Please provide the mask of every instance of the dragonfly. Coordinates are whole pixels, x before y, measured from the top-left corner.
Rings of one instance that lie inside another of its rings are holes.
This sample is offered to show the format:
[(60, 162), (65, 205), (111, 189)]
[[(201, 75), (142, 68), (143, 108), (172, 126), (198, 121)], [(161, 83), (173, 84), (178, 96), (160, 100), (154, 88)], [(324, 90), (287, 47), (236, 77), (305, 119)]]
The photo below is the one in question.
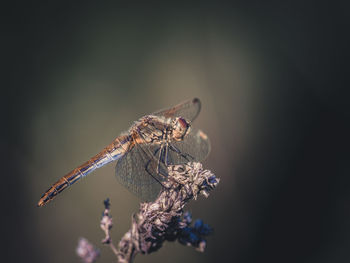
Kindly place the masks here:
[(122, 134), (115, 139), (99, 153), (61, 178), (48, 189), (42, 196), (37, 204), (40, 208), (54, 199), (57, 195), (70, 186), (95, 170), (111, 162), (116, 161), (115, 173), (117, 180), (131, 192), (140, 198), (144, 201), (151, 201), (156, 198), (163, 186), (163, 182), (167, 180), (168, 173), (167, 166), (172, 165), (183, 164), (192, 161), (201, 161), (205, 159), (210, 151), (210, 143), (207, 135), (199, 129), (193, 127), (192, 124), (199, 114), (201, 109), (201, 103), (198, 97), (167, 109), (161, 110), (145, 116), (141, 118), (133, 124), (127, 132)]

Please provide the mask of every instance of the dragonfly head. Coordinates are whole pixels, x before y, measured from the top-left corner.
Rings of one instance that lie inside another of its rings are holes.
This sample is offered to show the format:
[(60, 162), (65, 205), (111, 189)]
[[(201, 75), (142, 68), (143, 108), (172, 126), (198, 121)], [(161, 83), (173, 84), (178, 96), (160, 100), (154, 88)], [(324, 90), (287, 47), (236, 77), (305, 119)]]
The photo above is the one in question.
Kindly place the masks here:
[(179, 141), (183, 140), (184, 136), (188, 133), (190, 126), (188, 122), (183, 118), (182, 117), (178, 117), (174, 119), (173, 128), (173, 138), (178, 141)]

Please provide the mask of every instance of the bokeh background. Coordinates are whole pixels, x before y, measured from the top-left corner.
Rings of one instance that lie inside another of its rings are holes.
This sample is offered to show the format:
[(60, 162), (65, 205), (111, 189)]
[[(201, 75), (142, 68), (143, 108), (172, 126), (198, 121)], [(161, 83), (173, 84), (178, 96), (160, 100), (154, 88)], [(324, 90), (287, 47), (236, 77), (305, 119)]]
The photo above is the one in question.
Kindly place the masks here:
[(43, 192), (56, 180), (98, 152), (141, 116), (195, 97), (202, 100), (202, 112), (194, 124), (208, 134), (212, 143), (212, 152), (203, 164), (222, 179), (218, 187), (207, 199), (202, 198), (187, 207), (195, 218), (200, 218), (214, 227), (214, 234), (208, 238), (207, 250), (203, 254), (175, 243), (167, 243), (159, 252), (146, 256), (138, 255), (135, 262), (350, 262), (350, 227), (349, 130), (346, 124), (349, 120), (348, 71), (349, 65), (345, 55), (348, 48), (348, 9), (343, 2), (324, 3), (319, 1), (297, 3), (256, 1), (163, 3), (159, 4), (148, 2), (140, 4), (117, 1), (110, 3), (75, 4), (59, 2), (17, 2), (4, 7), (3, 56), (4, 80), (1, 87), (3, 121), (2, 156), (2, 258), (10, 262), (80, 262), (74, 252), (79, 237), (83, 236), (101, 248), (100, 262), (111, 262), (115, 259), (110, 249), (99, 244), (103, 234), (98, 225), (106, 196), (111, 199), (114, 222), (113, 239), (117, 242), (129, 228), (131, 215), (138, 209), (139, 200), (117, 183), (112, 164), (97, 171), (65, 192), (46, 207), (37, 208), (36, 203)]

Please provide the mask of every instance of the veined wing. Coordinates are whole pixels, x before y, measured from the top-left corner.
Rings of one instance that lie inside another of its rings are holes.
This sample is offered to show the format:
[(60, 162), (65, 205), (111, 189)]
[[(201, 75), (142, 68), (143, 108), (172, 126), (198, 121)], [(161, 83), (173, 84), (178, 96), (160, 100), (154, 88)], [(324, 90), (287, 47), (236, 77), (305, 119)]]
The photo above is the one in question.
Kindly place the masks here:
[(199, 99), (198, 98), (194, 98), (194, 99), (187, 101), (170, 108), (158, 111), (151, 114), (158, 116), (163, 116), (167, 118), (182, 117), (191, 122), (193, 122), (195, 119), (199, 114), (201, 107), (201, 103)]
[(162, 182), (168, 177), (167, 165), (186, 163), (190, 161), (200, 161), (206, 158), (210, 150), (210, 143), (208, 137), (200, 130), (192, 128), (183, 141), (169, 144), (137, 144), (124, 156), (117, 160), (116, 171), (117, 180), (130, 191), (145, 201), (153, 201), (157, 196), (162, 186)]
[(174, 142), (169, 145), (166, 153), (164, 159), (167, 160), (167, 165), (172, 164), (181, 164), (186, 163), (190, 161), (201, 161), (205, 159), (208, 155), (210, 151), (210, 143), (209, 139), (205, 133), (198, 129), (191, 127), (190, 131), (185, 137), (183, 141)]
[(117, 162), (115, 171), (117, 180), (126, 188), (144, 201), (153, 201), (157, 196), (162, 186), (161, 181), (165, 180), (167, 174), (167, 170), (163, 163), (160, 163), (158, 168), (158, 161), (157, 157), (161, 145), (156, 145), (136, 144), (127, 154), (120, 158)]

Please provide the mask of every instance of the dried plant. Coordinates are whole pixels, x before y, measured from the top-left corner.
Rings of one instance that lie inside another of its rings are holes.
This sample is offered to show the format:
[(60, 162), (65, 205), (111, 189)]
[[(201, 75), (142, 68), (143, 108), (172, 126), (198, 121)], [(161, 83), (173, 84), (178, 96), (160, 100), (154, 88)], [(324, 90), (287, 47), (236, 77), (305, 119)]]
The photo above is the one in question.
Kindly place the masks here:
[(102, 244), (108, 244), (117, 257), (119, 262), (132, 262), (135, 257), (138, 253), (145, 254), (151, 253), (157, 251), (162, 245), (164, 241), (173, 241), (178, 240), (181, 244), (194, 247), (199, 251), (203, 252), (206, 246), (206, 242), (205, 237), (212, 232), (212, 228), (201, 220), (196, 220), (192, 226), (192, 217), (190, 213), (184, 213), (183, 208), (190, 200), (195, 199), (201, 194), (208, 198), (209, 192), (214, 189), (220, 180), (209, 170), (203, 170), (201, 163), (191, 162), (183, 165), (172, 165), (168, 166), (168, 180), (163, 182), (164, 186), (155, 202), (145, 203), (141, 203), (139, 212), (132, 216), (131, 229), (122, 237), (117, 249), (113, 243), (110, 235), (110, 231), (113, 225), (112, 218), (110, 214), (110, 206), (109, 199), (104, 201), (105, 208), (100, 225), (105, 234)]
[(91, 263), (95, 262), (99, 255), (100, 255), (100, 251), (91, 244), (88, 240), (84, 238), (80, 238), (76, 250), (77, 255), (81, 258), (84, 263)]

